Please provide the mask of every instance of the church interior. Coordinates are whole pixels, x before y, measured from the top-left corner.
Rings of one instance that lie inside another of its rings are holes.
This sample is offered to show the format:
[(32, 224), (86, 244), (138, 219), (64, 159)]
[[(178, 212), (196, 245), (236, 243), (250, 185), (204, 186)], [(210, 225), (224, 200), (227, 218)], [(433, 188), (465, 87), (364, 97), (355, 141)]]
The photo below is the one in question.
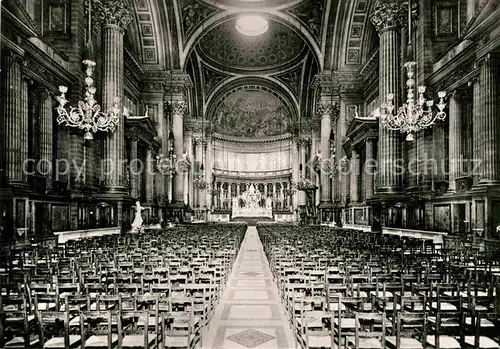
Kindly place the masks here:
[(0, 0), (0, 104), (0, 348), (111, 348), (420, 349), (500, 349), (500, 26), (500, 0)]

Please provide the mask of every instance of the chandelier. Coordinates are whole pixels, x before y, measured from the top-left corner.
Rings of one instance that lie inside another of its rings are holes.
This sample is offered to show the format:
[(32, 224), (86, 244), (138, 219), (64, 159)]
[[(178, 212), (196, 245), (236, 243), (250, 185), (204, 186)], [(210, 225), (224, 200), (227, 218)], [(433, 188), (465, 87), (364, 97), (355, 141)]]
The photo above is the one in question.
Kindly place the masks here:
[(304, 191), (308, 189), (312, 189), (317, 187), (316, 186), (310, 179), (303, 177), (305, 176), (300, 175), (299, 178), (300, 179), (296, 182), (292, 181), (291, 186), (293, 188), (300, 191)]
[(202, 170), (202, 174), (193, 180), (193, 185), (197, 188), (201, 190), (208, 190), (212, 184), (206, 179), (204, 170)]
[(394, 103), (395, 96), (393, 92), (387, 95), (387, 103), (382, 103), (379, 110), (375, 110), (374, 116), (379, 117), (381, 125), (387, 129), (399, 131), (407, 134), (406, 141), (413, 141), (415, 138), (414, 134), (419, 131), (430, 127), (437, 121), (443, 121), (446, 117), (444, 110), (446, 106), (444, 99), (446, 95), (445, 91), (438, 91), (439, 102), (436, 104), (437, 110), (434, 109), (434, 100), (427, 100), (424, 95), (426, 91), (426, 86), (417, 86), (418, 97), (415, 93), (415, 69), (417, 64), (413, 57), (412, 38), (412, 1), (408, 1), (408, 34), (408, 59), (404, 66), (407, 72), (407, 78), (406, 82), (407, 92), (407, 100), (403, 105), (397, 108)]
[(163, 156), (163, 154), (159, 154), (156, 158), (156, 167), (159, 172), (163, 174), (168, 176), (172, 176), (176, 171), (176, 155), (174, 154), (170, 155), (168, 158)]
[(394, 94), (390, 92), (387, 96), (387, 104), (382, 102), (379, 113), (374, 116), (380, 117), (381, 125), (390, 130), (396, 130), (407, 134), (406, 141), (414, 141), (414, 134), (433, 125), (437, 120), (442, 121), (446, 118), (446, 113), (443, 111), (447, 104), (443, 101), (447, 93), (443, 91), (438, 92), (439, 101), (437, 105), (438, 110), (435, 113), (433, 108), (434, 104), (434, 100), (426, 100), (424, 94), (426, 90), (426, 86), (418, 86), (418, 99), (415, 95), (415, 81), (414, 77), (416, 62), (412, 61), (407, 63), (403, 66), (407, 69), (407, 101), (395, 111), (394, 98)]
[[(94, 84), (93, 74), (96, 63), (93, 59), (86, 59), (82, 61), (86, 68), (86, 74), (85, 81), (86, 89), (84, 101), (79, 101), (77, 107), (70, 106), (68, 111), (65, 105), (69, 103), (65, 95), (68, 90), (68, 86), (59, 86), (59, 91), (62, 95), (55, 97), (59, 104), (56, 109), (58, 113), (57, 120), (58, 124), (64, 124), (65, 126), (78, 128), (85, 131), (84, 140), (93, 140), (93, 133), (100, 131), (108, 132), (113, 132), (118, 124), (119, 120), (120, 107), (120, 98), (115, 96), (114, 102), (110, 109), (107, 113), (101, 111), (101, 107), (95, 99), (96, 88)], [(91, 35), (91, 1), (89, 1), (88, 22), (89, 29), (88, 30), (89, 35), (87, 45), (88, 54), (91, 55), (92, 50)]]
[(331, 178), (332, 178), (336, 177), (339, 172), (345, 172), (347, 169), (348, 164), (348, 160), (347, 156), (343, 156), (340, 160), (340, 162), (337, 161), (335, 154), (333, 154), (330, 158), (321, 160), (321, 171), (322, 171)]

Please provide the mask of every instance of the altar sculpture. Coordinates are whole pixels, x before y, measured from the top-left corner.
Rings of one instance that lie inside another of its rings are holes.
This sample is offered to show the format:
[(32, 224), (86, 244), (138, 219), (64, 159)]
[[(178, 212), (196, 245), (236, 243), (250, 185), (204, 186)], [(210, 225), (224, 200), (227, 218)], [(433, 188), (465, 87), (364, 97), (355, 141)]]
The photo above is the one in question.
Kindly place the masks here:
[(264, 198), (258, 189), (257, 190), (252, 183), (247, 190), (239, 196), (232, 199), (233, 203), (232, 212), (232, 217), (267, 217), (272, 218), (272, 206), (270, 198)]

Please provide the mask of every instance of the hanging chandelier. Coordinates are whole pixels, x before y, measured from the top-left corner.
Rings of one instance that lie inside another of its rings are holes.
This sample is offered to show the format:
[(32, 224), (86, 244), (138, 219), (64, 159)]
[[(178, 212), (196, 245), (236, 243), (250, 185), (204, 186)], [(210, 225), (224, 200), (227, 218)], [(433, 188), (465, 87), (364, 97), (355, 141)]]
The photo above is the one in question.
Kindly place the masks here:
[(300, 175), (299, 178), (300, 179), (296, 182), (292, 181), (291, 183), (291, 187), (299, 191), (304, 191), (308, 189), (312, 189), (317, 187), (316, 186), (310, 179), (306, 178), (302, 175)]
[(202, 164), (201, 173), (198, 177), (193, 180), (193, 185), (197, 188), (201, 190), (207, 190), (210, 188), (211, 184), (211, 182), (206, 179), (205, 172)]
[(330, 158), (321, 160), (321, 171), (322, 171), (330, 178), (335, 178), (338, 174), (340, 172), (345, 172), (347, 169), (349, 160), (348, 160), (347, 156), (343, 156), (338, 162), (334, 153)]
[[(118, 124), (119, 120), (120, 106), (120, 98), (115, 96), (114, 102), (110, 109), (107, 113), (101, 111), (101, 107), (95, 99), (96, 88), (94, 84), (93, 74), (96, 63), (93, 59), (86, 59), (82, 61), (86, 68), (86, 74), (85, 81), (86, 89), (84, 101), (79, 101), (77, 107), (70, 106), (69, 110), (65, 107), (69, 102), (65, 95), (68, 90), (68, 86), (59, 86), (59, 91), (62, 95), (55, 97), (59, 104), (56, 108), (58, 113), (57, 120), (58, 124), (81, 129), (85, 131), (84, 140), (93, 140), (93, 133), (100, 131), (109, 132), (113, 132)], [(91, 1), (89, 1), (88, 20), (88, 33), (87, 52), (90, 56), (92, 51), (91, 32)]]
[(168, 157), (164, 157), (163, 154), (159, 154), (156, 158), (156, 167), (159, 172), (163, 174), (168, 176), (172, 176), (176, 171), (176, 155), (172, 154)]
[(390, 130), (396, 130), (407, 134), (406, 141), (414, 141), (414, 134), (433, 125), (437, 120), (442, 121), (446, 118), (446, 113), (443, 111), (447, 104), (443, 101), (447, 93), (443, 91), (438, 92), (439, 101), (437, 104), (437, 112), (433, 109), (434, 104), (434, 100), (426, 100), (424, 95), (426, 90), (426, 86), (418, 86), (418, 99), (415, 95), (415, 81), (414, 76), (415, 72), (416, 62), (410, 61), (404, 65), (407, 71), (407, 101), (403, 105), (396, 109), (394, 102), (394, 94), (390, 92), (387, 96), (387, 103), (382, 103), (380, 107), (380, 111), (374, 115), (379, 117), (382, 126)]
[(437, 121), (442, 121), (447, 117), (444, 108), (447, 106), (443, 99), (447, 96), (445, 91), (438, 91), (439, 102), (436, 104), (437, 110), (434, 107), (434, 100), (428, 100), (425, 98), (426, 86), (417, 86), (418, 97), (415, 93), (415, 71), (417, 64), (413, 57), (414, 56), (412, 44), (412, 1), (408, 1), (408, 57), (407, 62), (403, 65), (407, 73), (406, 88), (407, 86), (407, 101), (401, 106), (396, 109), (395, 102), (395, 97), (394, 93), (390, 93), (386, 96), (387, 102), (381, 104), (380, 108), (375, 111), (374, 116), (379, 117), (381, 125), (387, 129), (399, 131), (407, 134), (406, 141), (413, 141), (415, 138), (415, 133), (419, 131), (430, 127)]

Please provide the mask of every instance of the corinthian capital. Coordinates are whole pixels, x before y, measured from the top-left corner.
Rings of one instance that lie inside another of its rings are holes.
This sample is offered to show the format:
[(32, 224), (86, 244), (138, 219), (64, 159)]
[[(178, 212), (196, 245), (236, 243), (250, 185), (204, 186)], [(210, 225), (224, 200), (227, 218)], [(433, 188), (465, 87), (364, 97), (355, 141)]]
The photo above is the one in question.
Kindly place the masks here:
[(373, 13), (371, 17), (371, 21), (379, 32), (385, 29), (398, 26), (405, 25), (406, 21), (405, 12), (405, 6), (407, 10), (407, 5), (400, 0), (378, 0)]
[(334, 107), (333, 103), (331, 101), (321, 100), (318, 103), (317, 107), (317, 111), (318, 113), (321, 117), (326, 116), (332, 116), (333, 107)]
[(132, 11), (127, 0), (93, 0), (97, 20), (104, 25), (109, 24), (118, 26), (124, 30), (126, 29), (132, 20)]
[(182, 115), (186, 114), (187, 110), (187, 105), (186, 101), (182, 100), (177, 100), (179, 101), (172, 101), (171, 105), (172, 111), (172, 115)]

